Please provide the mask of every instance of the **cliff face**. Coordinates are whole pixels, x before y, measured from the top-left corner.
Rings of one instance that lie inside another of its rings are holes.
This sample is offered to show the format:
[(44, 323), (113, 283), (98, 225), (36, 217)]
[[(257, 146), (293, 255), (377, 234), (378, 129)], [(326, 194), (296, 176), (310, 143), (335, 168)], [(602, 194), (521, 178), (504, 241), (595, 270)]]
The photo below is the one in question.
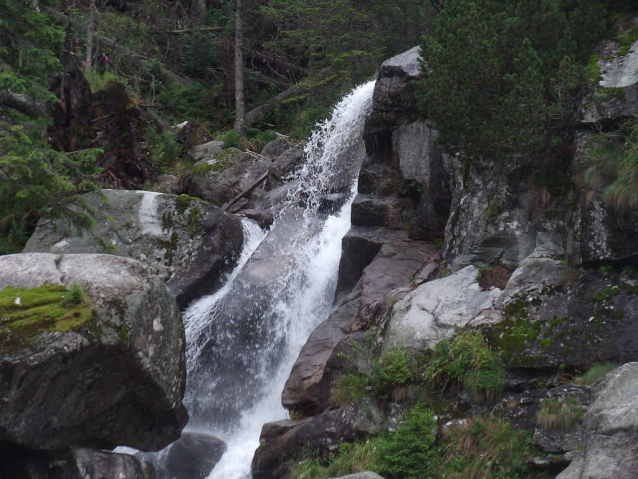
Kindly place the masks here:
[[(420, 78), (417, 48), (385, 62), (378, 76), (373, 108), (363, 133), (369, 157), (360, 171), (358, 193), (352, 208), (352, 229), (344, 239), (337, 302), (330, 318), (316, 329), (302, 350), (282, 394), (283, 404), (300, 419), (265, 425), (253, 465), (254, 478), (284, 477), (305, 451), (314, 450), (327, 455), (345, 443), (395, 428), (404, 410), (417, 400), (388, 396), (381, 400), (369, 385), (365, 398), (344, 405), (337, 398), (344, 376), (370, 376), (373, 361), (398, 348), (421, 356), (464, 330), (480, 331), (506, 370), (504, 388), (495, 404), (482, 403), (470, 394), (440, 396), (429, 406), (447, 411), (438, 417), (443, 421), (495, 413), (516, 425), (533, 432), (537, 455), (530, 467), (556, 474), (567, 467), (560, 478), (632, 477), (633, 445), (638, 431), (632, 426), (606, 437), (606, 418), (632, 410), (630, 363), (594, 386), (566, 385), (572, 377), (594, 364), (609, 361), (621, 364), (638, 360), (638, 341), (633, 333), (638, 327), (638, 277), (632, 268), (638, 263), (637, 211), (617, 212), (603, 198), (604, 183), (594, 188), (579, 181), (589, 162), (587, 145), (597, 127), (614, 128), (637, 113), (634, 90), (638, 84), (638, 42), (626, 57), (609, 61), (609, 50), (620, 48), (608, 42), (599, 48), (602, 80), (593, 85), (582, 106), (574, 142), (563, 147), (560, 170), (549, 173), (529, 167), (466, 163), (461, 155), (449, 156), (436, 150), (437, 132), (417, 112), (413, 83)], [(538, 419), (538, 411), (551, 401), (572, 401), (572, 397), (588, 413), (566, 431), (548, 431)], [(550, 187), (537, 178), (544, 174), (561, 176)], [(623, 94), (599, 101), (609, 88), (621, 89)], [(595, 466), (588, 455), (592, 454), (609, 467)], [(614, 453), (607, 443), (619, 446)]]

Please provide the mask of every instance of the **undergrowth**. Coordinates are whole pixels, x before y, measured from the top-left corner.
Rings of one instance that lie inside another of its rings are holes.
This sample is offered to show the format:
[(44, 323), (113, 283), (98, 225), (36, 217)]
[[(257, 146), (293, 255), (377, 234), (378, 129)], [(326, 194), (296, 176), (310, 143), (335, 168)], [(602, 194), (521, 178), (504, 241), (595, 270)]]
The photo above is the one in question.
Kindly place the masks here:
[(404, 349), (396, 347), (385, 353), (376, 361), (371, 364), (372, 368), (370, 379), (371, 385), (377, 397), (386, 399), (391, 398), (396, 402), (403, 402), (411, 397), (410, 384), (416, 381), (417, 373), (417, 364), (413, 357)]
[(337, 381), (335, 392), (333, 394), (331, 399), (333, 403), (339, 406), (346, 406), (354, 402), (364, 399), (367, 395), (366, 387), (368, 382), (368, 378), (365, 374), (357, 373), (352, 373), (340, 377)]
[(587, 385), (591, 385), (599, 379), (605, 376), (612, 371), (618, 367), (618, 365), (613, 363), (601, 363), (593, 366), (584, 374), (574, 380), (574, 384)]
[(567, 396), (563, 401), (553, 398), (547, 398), (542, 401), (541, 409), (538, 414), (538, 419), (541, 427), (549, 431), (559, 430), (562, 431), (567, 431), (573, 428), (582, 418), (585, 413), (585, 409), (577, 399), (571, 396)]

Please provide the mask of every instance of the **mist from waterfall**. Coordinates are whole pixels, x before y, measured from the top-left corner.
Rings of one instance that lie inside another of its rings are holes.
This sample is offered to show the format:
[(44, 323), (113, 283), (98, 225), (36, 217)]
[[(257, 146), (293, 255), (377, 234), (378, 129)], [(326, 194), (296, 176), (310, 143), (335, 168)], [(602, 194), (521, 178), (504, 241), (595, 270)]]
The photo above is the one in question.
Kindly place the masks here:
[(281, 392), (299, 352), (311, 333), (329, 314), (334, 297), (341, 254), (341, 240), (350, 228), (350, 207), (356, 191), (356, 177), (365, 153), (362, 137), (364, 121), (371, 106), (374, 81), (355, 89), (336, 106), (330, 119), (318, 126), (307, 143), (305, 164), (292, 179), (298, 185), (277, 211), (275, 222), (266, 235), (253, 222), (244, 222), (245, 244), (239, 263), (222, 289), (213, 295), (202, 298), (190, 306), (184, 315), (186, 328), (188, 380), (185, 403), (192, 418), (186, 430), (204, 432), (219, 437), (227, 442), (229, 449), (210, 475), (211, 479), (242, 479), (250, 477), (250, 464), (264, 423), (287, 418), (287, 412), (281, 405)]

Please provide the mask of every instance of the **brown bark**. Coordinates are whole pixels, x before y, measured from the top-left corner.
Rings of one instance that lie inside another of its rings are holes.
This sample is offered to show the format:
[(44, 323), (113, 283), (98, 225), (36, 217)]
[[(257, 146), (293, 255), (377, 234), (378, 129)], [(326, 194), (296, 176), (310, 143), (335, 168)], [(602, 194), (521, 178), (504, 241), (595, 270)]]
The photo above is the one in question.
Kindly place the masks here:
[(236, 0), (236, 27), (235, 50), (235, 108), (236, 110), (234, 130), (241, 135), (245, 135), (245, 107), (244, 84), (244, 67), (243, 44), (244, 4), (243, 6), (243, 0)]
[(86, 51), (85, 68), (90, 69), (92, 65), (93, 46), (94, 38), (94, 34), (95, 12), (96, 8), (95, 4), (95, 0), (91, 0), (89, 4), (89, 16), (87, 28), (87, 44)]

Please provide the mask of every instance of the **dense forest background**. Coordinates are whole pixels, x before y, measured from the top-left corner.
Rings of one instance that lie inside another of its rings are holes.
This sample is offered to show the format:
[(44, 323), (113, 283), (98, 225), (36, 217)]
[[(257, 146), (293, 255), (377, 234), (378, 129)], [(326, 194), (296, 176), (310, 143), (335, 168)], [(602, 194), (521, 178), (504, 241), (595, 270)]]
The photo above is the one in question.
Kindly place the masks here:
[(463, 152), (470, 160), (536, 162), (554, 168), (571, 140), (572, 118), (579, 102), (599, 73), (591, 65), (592, 50), (605, 35), (616, 35), (626, 42), (638, 36), (628, 25), (635, 2), (628, 0), (244, 0), (244, 65), (247, 127), (245, 137), (235, 133), (235, 0), (38, 0), (0, 0), (0, 255), (19, 251), (41, 216), (67, 215), (83, 226), (91, 225), (91, 212), (68, 207), (79, 194), (104, 187), (147, 188), (162, 172), (188, 176), (194, 167), (185, 153), (194, 145), (213, 138), (234, 146), (258, 151), (279, 132), (301, 140), (328, 112), (336, 100), (354, 86), (372, 77), (383, 60), (421, 43), (426, 67), (420, 90), (423, 113), (441, 130), (441, 147), (448, 152)]

